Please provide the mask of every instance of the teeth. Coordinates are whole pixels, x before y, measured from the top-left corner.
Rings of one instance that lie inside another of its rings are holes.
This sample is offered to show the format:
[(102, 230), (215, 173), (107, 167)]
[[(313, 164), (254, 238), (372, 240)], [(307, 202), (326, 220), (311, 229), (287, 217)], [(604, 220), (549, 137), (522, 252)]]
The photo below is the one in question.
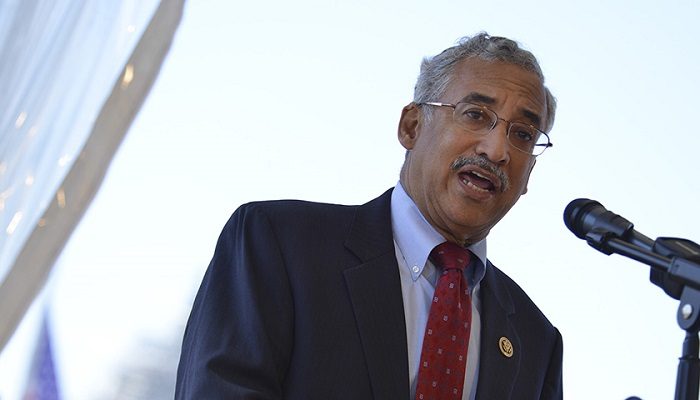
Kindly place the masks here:
[(490, 178), (487, 177), (481, 174), (476, 171), (471, 171), (469, 172), (483, 179), (489, 180), (490, 182)]
[(475, 185), (469, 181), (465, 179), (462, 179), (462, 182), (466, 185), (475, 190), (488, 193), (490, 191), (481, 188)]

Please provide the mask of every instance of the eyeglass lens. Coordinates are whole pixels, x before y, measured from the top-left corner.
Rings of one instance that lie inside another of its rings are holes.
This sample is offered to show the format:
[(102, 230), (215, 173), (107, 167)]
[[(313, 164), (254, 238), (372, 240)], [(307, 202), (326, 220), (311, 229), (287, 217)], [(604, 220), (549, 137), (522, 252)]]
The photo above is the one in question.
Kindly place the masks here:
[[(455, 107), (454, 114), (455, 120), (466, 129), (478, 134), (487, 134), (494, 128), (499, 119), (495, 112), (484, 107), (478, 105), (467, 103), (460, 103)], [(548, 138), (543, 133), (528, 124), (516, 122), (507, 122), (509, 125), (507, 138), (512, 146), (528, 154), (539, 155), (547, 148)]]

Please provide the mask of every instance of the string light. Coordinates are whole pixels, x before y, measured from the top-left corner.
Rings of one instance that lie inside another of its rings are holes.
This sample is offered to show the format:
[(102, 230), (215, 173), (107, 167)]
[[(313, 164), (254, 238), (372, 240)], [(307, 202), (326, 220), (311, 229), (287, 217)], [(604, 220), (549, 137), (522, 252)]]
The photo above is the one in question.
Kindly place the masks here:
[(38, 126), (34, 125), (29, 130), (27, 134), (27, 136), (31, 138), (35, 136), (38, 131)]
[(25, 122), (27, 117), (27, 113), (23, 111), (18, 116), (15, 122), (15, 127), (19, 129), (20, 128), (24, 125)]
[(0, 211), (4, 211), (5, 207), (5, 200), (9, 198), (12, 194), (15, 188), (11, 187), (6, 190), (2, 192), (0, 192)]
[(62, 188), (57, 191), (56, 197), (59, 208), (65, 208), (66, 204), (66, 198), (64, 190)]
[(11, 236), (15, 231), (18, 225), (21, 220), (23, 215), (21, 211), (17, 211), (14, 215), (6, 229), (6, 233)]
[(126, 89), (130, 84), (133, 80), (134, 76), (134, 69), (132, 64), (127, 64), (124, 71), (123, 77), (121, 83), (121, 87), (122, 89)]
[(65, 155), (61, 157), (60, 157), (58, 161), (58, 165), (61, 167), (63, 167), (67, 165), (70, 159), (70, 157), (69, 155)]

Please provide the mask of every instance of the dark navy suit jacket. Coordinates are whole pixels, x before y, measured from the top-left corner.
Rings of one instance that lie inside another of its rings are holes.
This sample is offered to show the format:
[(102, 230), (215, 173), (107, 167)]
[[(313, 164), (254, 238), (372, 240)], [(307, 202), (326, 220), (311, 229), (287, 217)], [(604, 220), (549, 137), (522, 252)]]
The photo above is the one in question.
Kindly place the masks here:
[[(346, 399), (409, 400), (409, 381), (406, 331), (400, 283), (390, 220), (390, 190), (377, 199), (360, 206), (345, 206), (294, 201), (261, 202), (244, 205), (235, 212), (224, 228), (196, 298), (185, 332), (177, 378), (176, 399)], [(489, 265), (481, 285), (482, 323), (480, 364), (477, 400), (520, 399), (562, 399), (562, 337), (519, 286), (493, 265)], [(506, 357), (499, 348), (500, 337), (507, 337), (513, 345), (513, 357)]]

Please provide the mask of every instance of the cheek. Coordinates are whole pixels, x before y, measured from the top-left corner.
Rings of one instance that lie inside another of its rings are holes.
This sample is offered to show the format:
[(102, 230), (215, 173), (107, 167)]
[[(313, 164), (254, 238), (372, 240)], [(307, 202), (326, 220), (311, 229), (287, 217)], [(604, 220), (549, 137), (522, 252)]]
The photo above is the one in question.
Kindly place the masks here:
[(526, 190), (529, 179), (530, 174), (534, 165), (528, 162), (527, 163), (523, 163), (523, 165), (517, 168), (515, 168), (515, 172), (511, 175), (512, 181), (513, 189), (523, 195)]
[(416, 144), (415, 150), (417, 154), (421, 158), (423, 169), (433, 171), (433, 173), (437, 170), (441, 169), (454, 150), (454, 144), (446, 137), (438, 131), (434, 133), (432, 132), (421, 136)]
[(419, 151), (422, 166), (421, 173), (428, 179), (433, 180), (433, 185), (439, 182), (444, 185), (451, 173), (451, 166), (458, 157), (465, 155), (470, 155), (474, 154), (475, 141), (463, 133), (442, 125), (439, 125), (430, 130), (425, 132), (419, 137), (414, 150)]
[(462, 132), (457, 132), (446, 130), (439, 135), (439, 139), (434, 141), (432, 144), (432, 149), (435, 159), (438, 159), (449, 168), (458, 157), (465, 155), (473, 155), (475, 151), (476, 142), (467, 135)]

